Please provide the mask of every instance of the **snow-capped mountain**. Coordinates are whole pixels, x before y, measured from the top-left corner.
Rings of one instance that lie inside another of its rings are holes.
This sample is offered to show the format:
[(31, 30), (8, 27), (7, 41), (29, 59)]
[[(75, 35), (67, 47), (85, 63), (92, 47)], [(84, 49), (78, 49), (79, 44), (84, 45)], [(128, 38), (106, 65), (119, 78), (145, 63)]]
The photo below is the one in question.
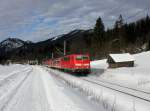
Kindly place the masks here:
[(5, 40), (0, 43), (0, 47), (1, 49), (5, 49), (5, 51), (10, 51), (17, 48), (21, 47), (25, 44), (28, 44), (28, 42), (26, 42), (17, 38), (9, 38)]
[[(50, 37), (49, 39), (35, 43), (29, 41), (25, 41), (15, 38), (9, 38), (5, 40), (0, 43), (0, 58), (5, 58), (6, 56), (8, 60), (9, 58), (20, 59), (24, 59), (25, 56), (31, 59), (34, 59), (36, 57), (42, 57), (47, 55), (45, 54), (51, 54), (51, 52), (55, 53), (55, 56), (61, 56), (57, 52), (56, 48), (61, 49), (63, 48), (63, 45), (64, 41), (67, 41), (68, 48), (70, 44), (75, 47), (80, 46), (80, 44), (85, 44), (85, 39), (87, 39), (92, 32), (90, 31), (92, 30), (74, 30), (66, 34), (59, 35), (54, 37)], [(69, 52), (69, 53), (73, 53), (74, 51), (73, 49), (73, 52)], [(76, 45), (77, 44), (79, 45)]]
[(26, 44), (32, 44), (33, 42), (28, 40), (24, 42), (28, 43)]

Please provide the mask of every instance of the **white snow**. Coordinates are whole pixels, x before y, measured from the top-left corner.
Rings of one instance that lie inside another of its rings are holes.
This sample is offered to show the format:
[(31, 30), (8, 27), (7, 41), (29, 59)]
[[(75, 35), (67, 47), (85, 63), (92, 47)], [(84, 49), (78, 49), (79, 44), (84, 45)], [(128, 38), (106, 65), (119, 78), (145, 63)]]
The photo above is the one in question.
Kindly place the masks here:
[(57, 36), (52, 38), (52, 41), (58, 40), (57, 39), (62, 37), (64, 35), (59, 35)]
[(90, 100), (97, 104), (99, 107), (100, 105), (101, 110), (110, 111), (149, 111), (150, 107), (150, 103), (148, 102), (135, 97), (130, 96), (117, 91), (112, 90), (98, 85), (89, 83), (90, 82), (85, 81), (80, 78), (75, 77), (68, 74), (62, 73), (64, 72), (58, 72), (60, 71), (49, 69), (50, 73), (54, 75), (57, 78), (61, 78), (62, 81), (63, 79), (65, 83), (69, 86), (75, 89), (76, 89), (84, 95), (86, 95), (89, 99)]
[(59, 38), (57, 37), (55, 37), (51, 40), (54, 41)]
[(144, 52), (142, 53), (133, 55), (135, 59), (135, 67), (128, 68), (124, 67), (123, 68), (109, 69), (108, 67), (108, 63), (107, 65), (106, 60), (102, 60), (96, 61), (91, 62), (92, 72), (93, 74), (90, 75), (91, 77), (95, 77), (96, 74), (96, 78), (99, 78), (100, 80), (107, 81), (129, 87), (142, 90), (145, 91), (150, 92), (150, 61), (149, 63), (150, 57), (150, 52)]
[(111, 111), (149, 111), (150, 107), (150, 102), (148, 102), (139, 98), (119, 92), (120, 90), (121, 91), (138, 96), (142, 98), (146, 98), (149, 99), (150, 95), (137, 92), (133, 92), (132, 90), (127, 89), (119, 88), (116, 86), (111, 85), (107, 84), (102, 84), (113, 88), (119, 90), (119, 91), (117, 91), (101, 86), (94, 84), (88, 82), (83, 80), (84, 78), (87, 79), (92, 80), (96, 82), (100, 80), (127, 87), (147, 92), (150, 92), (150, 63), (148, 62), (150, 58), (150, 52), (144, 52), (140, 54), (133, 55), (135, 59), (135, 67), (131, 68), (125, 68), (127, 67), (113, 69), (109, 69), (108, 67), (107, 60), (102, 60), (92, 61), (91, 64), (92, 69), (92, 73), (87, 77), (78, 78), (65, 73), (61, 72), (57, 70), (49, 69), (50, 73), (50, 74), (54, 75), (55, 78), (59, 78), (65, 82), (65, 84), (66, 84), (74, 89), (76, 89), (84, 95), (88, 97), (90, 99), (89, 100), (93, 101), (98, 104), (101, 108), (102, 110)]
[(121, 54), (109, 54), (110, 58), (111, 56), (115, 62), (123, 62), (134, 61), (135, 60), (133, 56), (128, 53), (125, 53)]
[(0, 66), (0, 111), (86, 111), (98, 111), (100, 110), (96, 107), (98, 106), (93, 105), (85, 98), (75, 93), (75, 91), (70, 90), (66, 85), (55, 79), (47, 72), (39, 66), (21, 65), (17, 64), (19, 65)]
[[(127, 67), (113, 69), (109, 69), (106, 60), (99, 60), (91, 62), (92, 72), (88, 77), (77, 77), (55, 70), (39, 66), (22, 65), (18, 64), (5, 66), (0, 65), (0, 111), (86, 111), (131, 111), (149, 111), (150, 107), (150, 102), (134, 97), (130, 95), (124, 94), (121, 92), (110, 89), (105, 87), (90, 83), (82, 79), (87, 79), (92, 80), (96, 82), (99, 80), (106, 81), (115, 84), (132, 88), (143, 91), (150, 92), (150, 61), (149, 63), (150, 56), (150, 52), (144, 52), (139, 54), (133, 55), (135, 59), (135, 67), (131, 68), (125, 68)], [(131, 90), (126, 90), (122, 88), (115, 86), (103, 83), (103, 85), (107, 85), (113, 88), (124, 91), (124, 92), (133, 93)], [(149, 98), (149, 95), (144, 94), (136, 92), (135, 95), (140, 96), (145, 98)]]

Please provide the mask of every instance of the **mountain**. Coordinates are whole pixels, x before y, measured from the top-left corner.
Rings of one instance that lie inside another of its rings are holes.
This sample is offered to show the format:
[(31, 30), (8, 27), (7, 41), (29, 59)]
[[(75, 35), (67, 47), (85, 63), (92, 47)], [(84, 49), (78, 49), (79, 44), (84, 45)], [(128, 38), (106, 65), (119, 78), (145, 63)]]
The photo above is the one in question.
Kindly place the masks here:
[[(6, 60), (11, 59), (15, 55), (17, 50), (19, 50), (19, 48), (24, 47), (28, 45), (33, 44), (33, 42), (29, 41), (24, 41), (20, 39), (16, 38), (9, 38), (5, 40), (4, 39), (1, 43), (0, 41), (0, 61), (1, 63)], [(17, 54), (15, 58), (18, 56)]]
[(0, 49), (2, 49), (6, 51), (6, 52), (11, 51), (20, 47), (24, 46), (26, 44), (30, 44), (33, 42), (29, 41), (24, 41), (20, 39), (16, 38), (9, 38), (5, 40), (0, 43)]
[[(51, 38), (47, 40), (38, 42), (37, 43), (33, 43), (29, 41), (25, 41), (15, 38), (9, 38), (5, 40), (0, 43), (0, 59), (2, 59), (6, 57), (6, 59), (23, 60), (30, 60), (37, 58), (35, 59), (41, 60), (44, 58), (50, 58), (53, 52), (54, 56), (54, 57), (58, 57), (63, 56), (63, 44), (65, 40), (67, 44), (67, 54), (74, 53), (78, 53), (83, 49), (84, 49), (86, 43), (85, 42), (89, 37), (89, 36), (92, 32), (92, 30), (75, 30), (68, 33), (69, 34), (64, 34), (57, 36)], [(80, 50), (79, 51), (73, 48), (78, 47), (76, 48)], [(68, 47), (72, 46), (71, 47), (71, 48)], [(81, 48), (78, 48), (79, 47)]]
[(66, 34), (64, 34), (50, 38), (46, 40), (35, 43), (29, 41), (25, 41), (15, 38), (14, 39), (10, 38), (9, 38), (5, 40), (0, 43), (0, 63), (1, 63), (6, 60), (11, 60), (23, 63), (29, 60), (34, 60), (36, 59), (40, 61), (38, 62), (42, 62), (43, 59), (50, 59), (52, 56), (53, 53), (54, 58), (61, 57), (63, 56), (64, 40), (66, 44), (66, 51), (67, 55), (70, 54), (79, 53), (86, 54), (90, 54), (91, 60), (100, 59), (108, 56), (107, 55), (107, 54), (112, 53), (120, 53), (124, 51), (127, 52), (132, 53), (136, 53), (150, 49), (150, 42), (142, 42), (145, 43), (141, 45), (138, 42), (136, 46), (131, 44), (126, 44), (129, 45), (124, 48), (125, 49), (122, 48), (121, 52), (117, 52), (116, 49), (117, 47), (118, 49), (118, 41), (115, 40), (119, 40), (114, 37), (109, 38), (108, 33), (110, 33), (112, 36), (111, 32), (112, 34), (113, 31), (104, 34), (106, 38), (101, 38), (104, 39), (100, 41), (100, 38), (96, 38), (94, 34), (94, 30), (92, 29), (89, 30), (74, 30)]
[(135, 54), (133, 53), (138, 53), (144, 51), (150, 50), (150, 17), (148, 16), (135, 22), (123, 24), (121, 27), (117, 26), (118, 28), (115, 27), (111, 29), (103, 30), (100, 27), (88, 30), (74, 30), (66, 34), (58, 35), (60, 36), (50, 37), (49, 39), (35, 43), (33, 43), (29, 41), (23, 41), (19, 39), (15, 38), (14, 39), (10, 38), (9, 38), (5, 40), (0, 43), (0, 62), (3, 61), (7, 60), (22, 61), (22, 63), (26, 62), (28, 60), (34, 60), (36, 59), (42, 62), (43, 59), (50, 59), (53, 54), (54, 58), (61, 57), (65, 54), (63, 54), (64, 43), (66, 43), (66, 54), (75, 54), (73, 53), (89, 54), (92, 60), (105, 58), (107, 57), (109, 53), (126, 53), (124, 52)]

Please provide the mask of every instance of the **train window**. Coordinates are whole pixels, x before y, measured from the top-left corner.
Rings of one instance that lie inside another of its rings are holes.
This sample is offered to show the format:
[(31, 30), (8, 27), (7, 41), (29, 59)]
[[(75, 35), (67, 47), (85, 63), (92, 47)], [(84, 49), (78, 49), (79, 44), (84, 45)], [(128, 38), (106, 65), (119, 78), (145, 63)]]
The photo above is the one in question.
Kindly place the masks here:
[(82, 55), (78, 56), (77, 55), (76, 60), (88, 60), (90, 58), (87, 56), (80, 56)]
[(64, 57), (64, 61), (69, 61), (71, 59), (68, 57)]
[(89, 59), (88, 56), (83, 56), (83, 60), (88, 60)]
[(77, 55), (76, 60), (82, 60), (82, 56), (78, 56)]

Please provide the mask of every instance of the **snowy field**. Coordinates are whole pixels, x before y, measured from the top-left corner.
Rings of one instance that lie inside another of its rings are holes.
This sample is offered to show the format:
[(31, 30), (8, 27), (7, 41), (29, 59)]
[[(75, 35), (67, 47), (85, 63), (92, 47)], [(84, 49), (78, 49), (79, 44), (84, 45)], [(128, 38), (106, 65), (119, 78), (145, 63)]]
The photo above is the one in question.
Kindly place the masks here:
[[(103, 108), (104, 110), (109, 111), (149, 111), (150, 107), (150, 89), (149, 85), (150, 77), (149, 71), (150, 73), (150, 63), (148, 62), (150, 58), (150, 52), (145, 52), (143, 53), (134, 55), (135, 60), (135, 67), (131, 68), (127, 68), (107, 69), (108, 65), (105, 60), (92, 61), (91, 64), (92, 69), (92, 73), (87, 77), (82, 77), (78, 78), (59, 71), (57, 70), (48, 69), (49, 72), (57, 78), (59, 78), (64, 81), (64, 82), (74, 89), (76, 89), (84, 95), (86, 95), (88, 99), (92, 101)], [(84, 80), (91, 80), (92, 82), (99, 83), (98, 79), (99, 80), (104, 82), (99, 85), (89, 82)], [(108, 83), (106, 84), (105, 82), (109, 82), (109, 85)], [(105, 86), (107, 87), (103, 87), (103, 85)], [(124, 87), (119, 87), (122, 86)], [(142, 93), (145, 92), (147, 93)]]
[[(91, 61), (92, 72), (89, 76), (85, 77), (78, 77), (70, 75), (60, 71), (48, 68), (41, 66), (19, 65), (19, 64), (4, 66), (0, 65), (0, 111), (86, 111), (145, 111), (149, 111), (150, 107), (150, 62), (149, 64), (150, 56), (150, 52), (146, 52), (134, 55), (135, 60), (135, 67), (131, 68), (127, 68), (107, 69), (108, 65), (105, 60)], [(147, 92), (147, 94), (142, 93), (142, 91)], [(91, 80), (92, 82), (86, 81)], [(131, 89), (126, 89), (126, 87), (129, 88)], [(135, 92), (132, 90), (135, 89)], [(94, 83), (101, 83), (97, 84)]]
[(150, 52), (145, 52), (138, 54), (134, 55), (135, 61), (135, 67), (127, 68), (123, 67), (125, 68), (108, 69), (108, 63), (107, 65), (106, 60), (102, 60), (96, 61), (91, 62), (92, 71), (93, 71), (91, 75), (89, 76), (93, 77), (98, 78), (101, 80), (109, 82), (114, 83), (125, 86), (133, 88), (142, 90), (143, 91), (150, 92), (150, 59)]
[(55, 78), (59, 78), (64, 81), (64, 83), (73, 89), (75, 89), (83, 95), (85, 96), (91, 101), (101, 108), (101, 110), (99, 111), (149, 111), (150, 107), (150, 102), (148, 102), (146, 101), (133, 96), (128, 95), (121, 92), (110, 89), (96, 84), (91, 84), (93, 83), (84, 80), (83, 77), (78, 77), (72, 76), (68, 74), (61, 72), (57, 70), (47, 69)]
[(50, 73), (46, 72), (44, 69), (39, 66), (20, 65), (18, 64), (19, 65), (0, 66), (0, 111), (86, 111), (99, 111), (100, 107), (97, 106), (91, 103), (86, 97), (82, 96), (75, 90), (71, 89), (62, 82), (60, 82), (53, 77), (52, 77)]

